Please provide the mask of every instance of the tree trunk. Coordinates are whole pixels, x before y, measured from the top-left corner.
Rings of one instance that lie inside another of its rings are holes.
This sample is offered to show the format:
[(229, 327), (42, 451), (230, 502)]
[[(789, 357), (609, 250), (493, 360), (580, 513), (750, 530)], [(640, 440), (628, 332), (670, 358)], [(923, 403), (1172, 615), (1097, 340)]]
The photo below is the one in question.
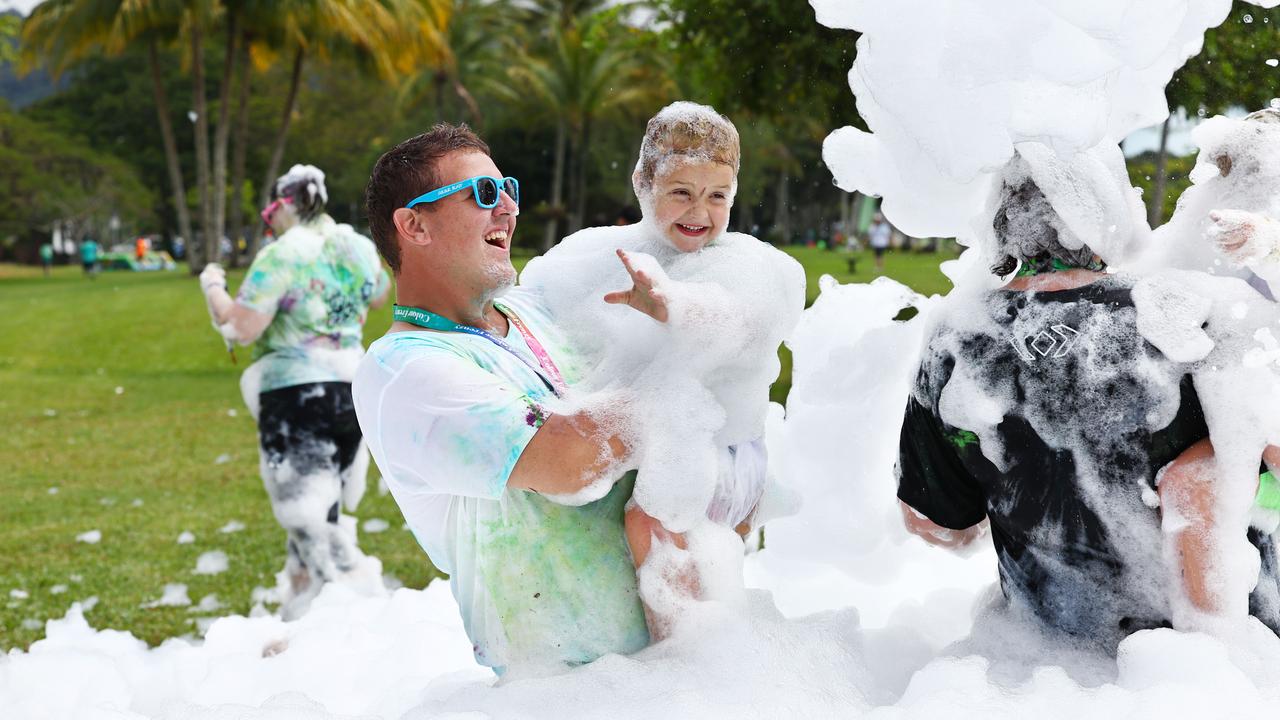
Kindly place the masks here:
[[(299, 47), (296, 51), (289, 88), (286, 98), (280, 123), (271, 157), (259, 196), (259, 206), (264, 207), (269, 201), (272, 188), (278, 176), (284, 153), (289, 128), (295, 107), (305, 56), (303, 48)], [(255, 255), (264, 229), (260, 224), (254, 234), (254, 238), (249, 251), (250, 256)]]
[(754, 209), (752, 202), (746, 202), (734, 206), (738, 210), (737, 225), (737, 231), (746, 234), (752, 234), (752, 228), (754, 220)]
[(1156, 160), (1154, 183), (1153, 191), (1148, 210), (1149, 225), (1154, 229), (1162, 223), (1167, 181), (1167, 143), (1170, 123), (1172, 114), (1162, 124), (1159, 147)]
[(568, 230), (570, 234), (579, 230), (585, 225), (585, 210), (587, 179), (587, 161), (589, 153), (590, 123), (584, 120), (582, 132), (576, 147), (575, 158), (576, 171), (574, 175), (574, 186), (572, 190), (573, 206)]
[(447, 80), (447, 76), (443, 70), (437, 70), (433, 76), (433, 84), (434, 88), (436, 117), (437, 122), (447, 122), (445, 103), (445, 87)]
[(778, 236), (780, 244), (787, 245), (791, 243), (790, 213), (788, 188), (789, 176), (785, 171), (779, 176), (776, 197), (776, 205), (774, 215), (774, 233)]
[(482, 112), (475, 98), (463, 84), (455, 79), (453, 83), (455, 94), (459, 97), (467, 111), (467, 112), (476, 128), (482, 128), (484, 119)]
[[(227, 26), (227, 36), (223, 71), (219, 93), (219, 111), (216, 126), (213, 153), (212, 207), (214, 236), (219, 248), (226, 228), (227, 180), (227, 149), (230, 130), (230, 98), (239, 38), (239, 16), (233, 4), (228, 11)], [(233, 242), (231, 255), (223, 259), (218, 252), (212, 255), (217, 260), (225, 262), (232, 260), (235, 254), (235, 247)]]
[[(230, 237), (238, 249), (239, 242), (245, 235), (243, 204), (244, 198), (245, 165), (246, 161), (248, 134), (248, 102), (250, 94), (250, 71), (249, 38), (247, 34), (242, 32), (238, 54), (238, 77), (239, 87), (232, 167), (230, 211), (229, 216)], [(241, 261), (251, 256), (235, 253), (236, 265), (243, 265)]]
[(175, 136), (171, 121), (169, 108), (159, 66), (157, 42), (154, 37), (148, 42), (149, 62), (153, 85), (153, 91), (166, 160), (178, 225), (178, 231), (187, 247), (194, 241), (189, 210), (187, 205), (185, 184), (183, 180)]
[(191, 272), (200, 272), (206, 263), (217, 259), (218, 239), (214, 234), (214, 225), (210, 191), (207, 104), (205, 93), (205, 77), (203, 59), (203, 40), (200, 19), (196, 18), (192, 25), (191, 37), (192, 51), (193, 99), (196, 116), (195, 132), (197, 179), (201, 217), (201, 242), (191, 242)]
[(567, 132), (566, 122), (562, 118), (557, 121), (555, 146), (553, 162), (553, 173), (548, 222), (545, 228), (543, 246), (543, 252), (549, 251), (559, 239), (557, 233), (563, 197)]

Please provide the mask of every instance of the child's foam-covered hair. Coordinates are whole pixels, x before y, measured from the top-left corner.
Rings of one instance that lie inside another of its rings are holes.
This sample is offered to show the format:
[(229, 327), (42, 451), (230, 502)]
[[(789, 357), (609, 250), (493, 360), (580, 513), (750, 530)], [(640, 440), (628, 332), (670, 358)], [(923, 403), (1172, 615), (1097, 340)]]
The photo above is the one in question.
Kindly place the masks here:
[(642, 143), (634, 178), (636, 194), (640, 195), (651, 189), (655, 178), (667, 161), (676, 158), (702, 162), (715, 162), (731, 166), (736, 174), (739, 170), (741, 153), (739, 135), (732, 122), (709, 106), (680, 100), (665, 107), (649, 120)]

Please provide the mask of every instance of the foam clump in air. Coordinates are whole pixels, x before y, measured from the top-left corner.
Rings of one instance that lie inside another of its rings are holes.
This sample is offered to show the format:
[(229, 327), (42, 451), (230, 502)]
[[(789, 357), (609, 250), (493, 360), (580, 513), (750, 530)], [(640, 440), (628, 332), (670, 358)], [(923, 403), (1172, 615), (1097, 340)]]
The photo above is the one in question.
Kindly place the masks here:
[(909, 0), (887, 3), (876, 0), (811, 0), (819, 21), (829, 27), (858, 30), (857, 57), (848, 79), (870, 133), (850, 127), (838, 129), (826, 139), (823, 156), (841, 188), (884, 197), (884, 215), (905, 233), (921, 237), (966, 237), (975, 210), (984, 204), (992, 175), (1005, 166), (1020, 143), (1039, 141), (1063, 158), (1127, 136), (1130, 132), (1162, 122), (1168, 111), (1163, 91), (1173, 72), (1200, 49), (1204, 31), (1225, 20), (1231, 0), (1138, 0), (1067, 2), (1060, 0)]

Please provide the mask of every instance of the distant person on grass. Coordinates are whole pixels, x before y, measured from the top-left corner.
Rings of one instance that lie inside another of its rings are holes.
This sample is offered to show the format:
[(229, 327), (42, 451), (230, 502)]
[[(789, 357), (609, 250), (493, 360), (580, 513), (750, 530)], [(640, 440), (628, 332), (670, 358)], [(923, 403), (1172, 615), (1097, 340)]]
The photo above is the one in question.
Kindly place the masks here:
[(54, 253), (51, 243), (42, 243), (39, 248), (39, 255), (42, 267), (44, 277), (50, 276)]
[(86, 238), (80, 245), (79, 249), (83, 270), (85, 275), (91, 278), (96, 279), (98, 267), (99, 249), (98, 243), (91, 238)]
[(886, 220), (882, 214), (877, 212), (868, 230), (869, 244), (875, 255), (876, 272), (884, 273), (884, 255), (890, 246), (893, 230), (892, 225)]
[(261, 473), (277, 519), (287, 532), (287, 561), (280, 579), (283, 615), (288, 619), (303, 614), (324, 583), (338, 580), (373, 591), (380, 588), (381, 565), (357, 548), (354, 518), (341, 514), (341, 505), (352, 511), (364, 493), (368, 459), (351, 400), (351, 379), (362, 355), (362, 328), (369, 309), (385, 302), (390, 284), (372, 243), (347, 225), (337, 223), (323, 211), (327, 200), (323, 173), (313, 166), (296, 165), (276, 182), (262, 217), (280, 239), (264, 247), (254, 260), (234, 300), (228, 292), (224, 269), (212, 263), (199, 276), (215, 326), (226, 340), (254, 346), (254, 361), (240, 381), (244, 398), (259, 423)]
[[(355, 407), (376, 462), (416, 538), (439, 569), (447, 572), (478, 662), (501, 674), (511, 667), (578, 665), (610, 653), (629, 653), (645, 647), (649, 640), (623, 527), (624, 507), (631, 494), (631, 480), (618, 481), (620, 463), (629, 453), (610, 417), (585, 411), (560, 411), (559, 398), (584, 370), (534, 293), (512, 287), (517, 276), (509, 255), (521, 198), (517, 180), (502, 176), (485, 143), (466, 127), (441, 124), (392, 148), (375, 164), (365, 196), (374, 241), (397, 277), (395, 320), (387, 335), (371, 344), (354, 382)], [(576, 506), (556, 503), (555, 497), (574, 494), (599, 479), (615, 482), (604, 498)]]

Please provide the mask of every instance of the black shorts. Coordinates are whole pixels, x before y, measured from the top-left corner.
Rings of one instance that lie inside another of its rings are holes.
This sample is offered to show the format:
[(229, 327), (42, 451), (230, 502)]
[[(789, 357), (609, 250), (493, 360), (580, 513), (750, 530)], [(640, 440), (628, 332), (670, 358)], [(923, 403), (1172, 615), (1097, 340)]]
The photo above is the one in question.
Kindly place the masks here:
[(297, 473), (304, 476), (322, 470), (345, 470), (352, 464), (361, 448), (362, 437), (352, 400), (350, 382), (322, 382), (287, 387), (261, 393), (258, 423), (261, 446), (268, 464), (277, 465), (287, 460)]
[(879, 258), (883, 256), (887, 249), (888, 248), (882, 247), (874, 247), (873, 249), (875, 257)]

